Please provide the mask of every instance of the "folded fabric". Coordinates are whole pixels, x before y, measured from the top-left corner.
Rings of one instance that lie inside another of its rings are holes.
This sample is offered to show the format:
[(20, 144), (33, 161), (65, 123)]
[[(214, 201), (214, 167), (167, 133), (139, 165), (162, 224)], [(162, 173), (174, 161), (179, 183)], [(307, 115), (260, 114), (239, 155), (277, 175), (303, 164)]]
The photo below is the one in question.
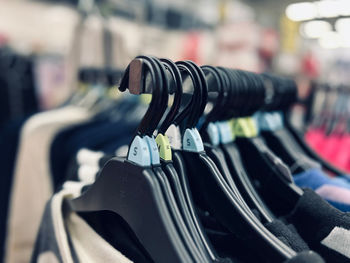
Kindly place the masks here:
[(326, 262), (341, 263), (350, 262), (350, 252), (349, 248), (350, 236), (350, 214), (342, 212), (330, 205), (316, 193), (310, 189), (303, 189), (304, 193), (294, 208), (289, 211), (291, 212), (280, 219), (294, 226), (302, 238), (309, 246), (313, 250), (320, 254), (324, 258)]
[(346, 212), (350, 211), (350, 181), (349, 181), (343, 177), (339, 178), (332, 178), (325, 174), (322, 170), (318, 169), (312, 169), (305, 172), (298, 174), (294, 175), (294, 182), (300, 187), (307, 187), (312, 189), (323, 198), (331, 204), (342, 211)]

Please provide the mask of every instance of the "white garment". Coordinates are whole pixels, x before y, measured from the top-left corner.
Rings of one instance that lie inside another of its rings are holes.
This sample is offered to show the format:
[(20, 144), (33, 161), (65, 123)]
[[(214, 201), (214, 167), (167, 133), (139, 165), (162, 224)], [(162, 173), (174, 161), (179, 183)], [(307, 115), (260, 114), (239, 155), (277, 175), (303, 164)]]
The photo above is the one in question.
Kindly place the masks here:
[(25, 263), (29, 262), (31, 254), (39, 227), (40, 222), (46, 203), (53, 194), (49, 163), (50, 163), (50, 150), (51, 144), (57, 134), (64, 128), (87, 121), (91, 115), (86, 109), (74, 106), (67, 106), (62, 108), (37, 114), (31, 117), (24, 125), (22, 129), (20, 139), (10, 200), (6, 247), (5, 263)]
[(54, 237), (49, 237), (44, 239), (58, 244), (58, 255), (47, 250), (37, 255), (39, 263), (51, 263), (53, 259), (58, 261), (59, 257), (63, 263), (74, 263), (70, 244), (67, 237), (69, 236), (76, 256), (79, 262), (90, 263), (96, 263), (100, 262), (107, 263), (133, 263), (100, 236), (79, 216), (76, 213), (69, 210), (64, 212), (62, 207), (64, 199), (73, 198), (79, 196), (84, 183), (67, 181), (64, 185), (64, 189), (54, 195), (51, 200), (47, 209), (50, 209), (51, 216), (49, 217), (53, 220), (52, 224), (54, 229)]

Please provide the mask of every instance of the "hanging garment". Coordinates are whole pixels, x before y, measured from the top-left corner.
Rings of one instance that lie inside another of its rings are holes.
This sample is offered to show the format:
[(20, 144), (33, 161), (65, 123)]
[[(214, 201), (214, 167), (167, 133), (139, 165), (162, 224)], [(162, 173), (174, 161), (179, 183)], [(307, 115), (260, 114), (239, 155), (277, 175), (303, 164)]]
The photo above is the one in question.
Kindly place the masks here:
[(66, 182), (62, 190), (55, 194), (50, 200), (46, 206), (36, 243), (35, 249), (32, 255), (31, 262), (49, 263), (60, 262), (72, 263), (77, 262), (91, 263), (98, 262), (132, 263), (132, 261), (127, 258), (96, 233), (79, 215), (71, 211), (65, 202), (65, 200), (73, 197), (80, 193), (83, 183)]
[(319, 169), (312, 169), (307, 171), (293, 176), (295, 183), (299, 186), (304, 188), (307, 187), (312, 189), (331, 204), (342, 211), (346, 212), (350, 212), (350, 183), (344, 178), (336, 177), (338, 178), (332, 178), (328, 176), (322, 171)]
[(21, 128), (25, 121), (25, 118), (17, 121), (13, 121), (3, 126), (0, 130), (0, 164), (1, 168), (0, 185), (0, 209), (1, 213), (0, 222), (0, 262), (3, 262), (4, 258), (5, 245), (5, 241), (7, 229), (7, 220), (9, 205), (10, 191), (12, 187), (13, 174), (15, 163)]
[(305, 135), (305, 139), (312, 148), (321, 156), (326, 160), (345, 171), (350, 172), (349, 166), (350, 154), (349, 145), (350, 147), (350, 134), (344, 134), (340, 135), (334, 134), (326, 135), (324, 130), (320, 129), (316, 129), (310, 128)]
[[(345, 212), (350, 211), (350, 182), (346, 180), (344, 176), (340, 176), (331, 178), (320, 169), (322, 168), (311, 168), (299, 173), (294, 173), (293, 178), (296, 185), (303, 188), (307, 187), (312, 189), (335, 207)], [(269, 132), (276, 132), (276, 135), (281, 130), (283, 130), (283, 119), (281, 113), (276, 112), (268, 113), (259, 112), (255, 114), (255, 119), (259, 126), (259, 128), (267, 137)], [(314, 136), (309, 133), (308, 137), (312, 142), (312, 139), (317, 140), (317, 131)], [(333, 145), (333, 149), (340, 149), (339, 145)], [(302, 164), (302, 156), (296, 160)], [(339, 154), (344, 154), (344, 152)]]
[(350, 262), (350, 252), (349, 248), (350, 236), (350, 214), (342, 212), (333, 207), (321, 198), (321, 197), (311, 190), (306, 188), (303, 195), (298, 202), (298, 203), (290, 213), (283, 216), (283, 220), (293, 225), (301, 236), (314, 251), (316, 251), (328, 262), (341, 263)]
[(6, 246), (6, 262), (29, 262), (30, 255), (40, 223), (40, 219), (44, 210), (45, 204), (53, 192), (52, 184), (50, 175), (49, 158), (50, 147), (53, 139), (60, 130), (66, 127), (86, 121), (90, 118), (91, 114), (83, 108), (71, 106), (70, 106), (42, 113), (35, 115), (28, 120), (22, 128), (19, 147), (10, 201), (10, 207), (8, 223), (8, 232)]
[[(69, 181), (64, 184), (63, 189), (52, 197), (46, 208), (41, 224), (34, 251), (32, 257), (32, 262), (38, 262), (38, 260), (48, 260), (43, 262), (55, 262), (55, 260), (66, 262), (132, 262), (120, 257), (120, 252), (113, 247), (109, 242), (110, 241), (120, 246), (123, 243), (129, 245), (124, 236), (115, 237), (111, 238), (111, 232), (118, 235), (108, 224), (107, 216), (115, 221), (116, 218), (111, 215), (105, 214), (93, 214), (85, 213), (80, 216), (69, 209), (69, 205), (64, 203), (64, 199), (73, 198), (86, 190), (89, 186), (84, 182), (75, 182)], [(211, 217), (206, 213), (200, 216), (206, 228), (207, 233), (220, 254), (226, 258), (223, 262), (256, 262), (256, 257), (250, 253), (249, 247), (244, 246), (241, 239), (230, 233), (225, 232), (222, 227)], [(265, 226), (286, 244), (300, 252), (296, 257), (285, 262), (315, 262), (313, 263), (323, 262), (319, 255), (309, 252), (308, 246), (299, 236), (291, 224), (288, 228), (281, 220), (277, 220)], [(133, 256), (140, 259), (135, 262), (149, 262), (141, 256), (142, 252), (134, 248), (125, 246), (121, 248), (127, 253), (134, 253)], [(93, 162), (93, 158), (87, 158), (85, 162)], [(98, 230), (91, 229), (92, 225), (97, 226)], [(97, 154), (96, 159), (103, 160)], [(80, 153), (80, 161), (85, 161), (81, 157)]]
[[(199, 210), (200, 219), (213, 245), (222, 258), (229, 258), (236, 262), (236, 260), (241, 260), (244, 262), (249, 262), (257, 260), (257, 255), (253, 256), (249, 254), (249, 246), (244, 245), (248, 237), (241, 237), (238, 233), (234, 234), (229, 232), (220, 224), (206, 211)], [(77, 162), (78, 168), (76, 169), (77, 173), (75, 179), (85, 183), (92, 184), (98, 177), (98, 172), (113, 156), (104, 154), (101, 152), (94, 152), (86, 149), (82, 149), (77, 154)], [(278, 219), (276, 219), (271, 222), (264, 224), (266, 228), (285, 244), (297, 252), (301, 252), (310, 250), (309, 246), (306, 243), (299, 235), (294, 226), (290, 224), (286, 224)], [(253, 209), (253, 213), (259, 218), (260, 218), (259, 212)], [(232, 247), (238, 248), (233, 250)]]
[[(35, 247), (31, 258), (31, 262), (51, 263), (58, 262), (105, 262), (128, 263), (132, 261), (125, 256), (97, 233), (83, 218), (88, 216), (81, 216), (70, 210), (69, 206), (66, 202), (67, 199), (73, 198), (78, 195), (83, 191), (84, 183), (68, 181), (64, 184), (63, 189), (54, 195), (47, 204), (45, 209)], [(239, 251), (240, 243), (236, 241), (232, 236), (228, 237), (218, 231), (213, 231), (209, 235), (214, 235), (218, 244), (222, 246), (222, 251), (230, 247), (232, 253), (246, 253), (244, 257), (249, 259), (249, 250)], [(320, 256), (313, 252), (305, 251), (297, 254), (293, 259), (285, 261), (285, 263), (302, 263), (306, 262), (315, 263), (320, 263), (324, 262)], [(130, 247), (128, 252), (140, 253), (136, 248)], [(255, 262), (253, 261), (236, 261), (225, 260), (221, 262)], [(134, 262), (147, 262), (138, 255), (139, 261)], [(121, 239), (127, 244), (128, 243), (121, 234)], [(234, 241), (230, 245), (225, 242)], [(118, 237), (113, 238), (118, 239)]]

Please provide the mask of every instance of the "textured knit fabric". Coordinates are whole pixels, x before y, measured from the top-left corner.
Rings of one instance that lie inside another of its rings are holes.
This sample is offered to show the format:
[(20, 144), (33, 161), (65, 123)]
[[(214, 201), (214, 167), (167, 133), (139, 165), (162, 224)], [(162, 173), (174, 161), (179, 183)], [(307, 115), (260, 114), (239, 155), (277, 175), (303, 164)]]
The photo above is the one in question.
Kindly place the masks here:
[(288, 226), (281, 221), (277, 219), (269, 223), (265, 224), (265, 227), (272, 233), (287, 245), (295, 251), (298, 252), (309, 250), (308, 246), (295, 231), (293, 228)]
[(53, 192), (51, 178), (50, 174), (49, 159), (50, 146), (54, 137), (59, 131), (65, 127), (86, 121), (91, 115), (84, 109), (72, 106), (68, 106), (60, 109), (34, 115), (25, 124), (21, 132), (20, 143), (17, 159), (10, 202), (7, 243), (6, 246), (6, 262), (12, 263), (25, 263), (29, 261), (31, 252), (34, 245), (36, 234), (39, 228), (40, 220), (44, 210), (45, 204), (51, 196)]
[[(294, 225), (300, 235), (307, 243), (311, 249), (319, 253), (327, 262), (338, 263), (350, 262), (350, 258), (348, 256), (348, 250), (344, 250), (344, 246), (349, 249), (350, 229), (350, 214), (342, 212), (330, 205), (314, 192), (310, 189), (304, 189), (304, 193), (291, 213), (285, 216), (284, 220), (290, 224)], [(332, 232), (341, 227), (342, 231), (341, 234)], [(334, 242), (334, 238), (336, 238), (336, 242)], [(328, 240), (333, 239), (333, 242)]]
[[(235, 262), (265, 262), (264, 255), (257, 255), (256, 253), (252, 253), (255, 244), (252, 240), (251, 244), (244, 243), (244, 238), (229, 232), (220, 224), (218, 223), (216, 219), (207, 212), (205, 212), (199, 209), (198, 211), (202, 222), (207, 234), (215, 248), (221, 256), (233, 258)], [(299, 235), (293, 225), (287, 225), (277, 219), (272, 222), (264, 225), (269, 230), (281, 241), (298, 253), (296, 257), (287, 262), (324, 262), (322, 258), (315, 252), (311, 252), (308, 246)], [(253, 210), (255, 215), (258, 211)]]
[(350, 211), (350, 182), (342, 178), (332, 178), (328, 176), (319, 169), (312, 169), (302, 173), (294, 175), (294, 181), (298, 186), (303, 187), (307, 187), (312, 189), (331, 204), (337, 208), (341, 210), (346, 212)]
[(44, 215), (41, 224), (34, 251), (31, 260), (33, 262), (47, 263), (58, 262), (77, 262), (92, 263), (101, 262), (130, 263), (132, 262), (102, 238), (79, 216), (70, 210), (65, 200), (73, 197), (79, 195), (82, 184), (70, 182), (65, 185), (64, 189), (54, 195), (48, 203), (46, 207)]
[(307, 251), (309, 252), (302, 252), (298, 254), (290, 260), (284, 261), (284, 263), (321, 263), (325, 262), (318, 254), (311, 251)]

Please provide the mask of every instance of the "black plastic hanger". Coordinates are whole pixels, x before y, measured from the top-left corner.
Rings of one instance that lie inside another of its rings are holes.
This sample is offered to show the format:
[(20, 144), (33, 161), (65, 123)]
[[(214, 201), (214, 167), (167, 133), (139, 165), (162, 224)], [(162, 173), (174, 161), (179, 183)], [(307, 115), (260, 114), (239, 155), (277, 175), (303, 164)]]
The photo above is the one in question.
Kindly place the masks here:
[[(294, 256), (295, 252), (288, 248), (269, 232), (265, 228), (255, 217), (248, 207), (242, 203), (243, 199), (238, 193), (234, 193), (228, 185), (213, 161), (205, 154), (203, 146), (198, 145), (192, 146), (192, 142), (188, 143), (186, 135), (186, 129), (184, 137), (182, 153), (188, 169), (188, 178), (197, 204), (204, 208), (204, 210), (208, 209), (226, 228), (234, 232), (241, 231), (241, 235), (252, 235), (258, 244), (256, 248), (265, 254), (269, 250), (270, 256), (276, 261), (282, 261), (287, 258)], [(203, 101), (195, 106), (202, 109), (202, 113), (204, 109), (203, 104), (206, 104)], [(203, 90), (207, 92), (207, 84), (203, 83)], [(202, 71), (197, 71), (202, 74), (203, 79), (206, 79)], [(197, 123), (199, 118), (192, 123)], [(188, 126), (188, 129), (195, 129)]]
[[(220, 260), (207, 237), (196, 213), (187, 180), (185, 176), (183, 167), (184, 163), (179, 153), (175, 150), (172, 155), (172, 159), (176, 162), (175, 164), (180, 170), (178, 175), (177, 170), (174, 169), (172, 162), (168, 160), (163, 160), (163, 167), (171, 183), (174, 190), (177, 194), (178, 202), (183, 208), (183, 214), (186, 219), (193, 234), (193, 237), (197, 243), (201, 245), (203, 249), (211, 260), (216, 262)], [(161, 60), (166, 63), (168, 67), (172, 69), (176, 87), (175, 98), (172, 107), (176, 107), (173, 112), (178, 113), (179, 107), (180, 109), (181, 97), (177, 100), (177, 96), (182, 94), (182, 80), (180, 71), (175, 64), (168, 60)], [(189, 70), (185, 63), (177, 63), (182, 72), (183, 76), (191, 78), (193, 85), (196, 85), (193, 74)], [(170, 122), (165, 126), (164, 131), (167, 130), (171, 123), (175, 120), (176, 116), (172, 116), (172, 118), (169, 118)], [(172, 110), (170, 110), (169, 115), (171, 114)], [(189, 103), (187, 107), (191, 106)]]
[[(281, 153), (278, 153), (284, 161), (285, 161), (290, 165), (293, 171), (293, 163), (295, 160), (299, 160), (300, 165), (304, 165), (306, 169), (328, 165), (323, 162), (320, 158), (314, 155), (309, 155), (304, 149), (306, 145), (304, 141), (304, 146), (295, 138), (293, 129), (288, 124), (289, 117), (288, 119), (285, 113), (285, 117), (283, 120), (286, 127), (275, 131), (262, 133), (267, 142), (276, 152), (281, 150)], [(275, 76), (265, 74), (264, 76), (273, 82), (274, 91), (276, 89), (277, 96), (274, 97), (282, 97), (276, 101), (279, 101), (272, 107), (267, 108), (270, 110), (279, 110), (286, 113), (290, 107), (296, 100), (297, 96), (297, 89), (294, 81), (280, 78)], [(301, 171), (296, 169), (295, 168), (296, 172)], [(282, 144), (282, 146), (278, 145)]]
[[(232, 177), (244, 199), (251, 208), (256, 208), (260, 213), (264, 222), (270, 222), (273, 220), (273, 216), (267, 207), (261, 199), (251, 183), (249, 178), (246, 172), (239, 154), (237, 147), (233, 140), (232, 142), (224, 144), (220, 146), (223, 151), (224, 157), (228, 167), (228, 169)], [(232, 89), (236, 88), (232, 82), (231, 85), (227, 85), (223, 87), (222, 94), (227, 94), (223, 97), (234, 94), (233, 92), (226, 93), (224, 90), (225, 87)], [(214, 107), (212, 111), (207, 115), (210, 116), (212, 112), (219, 112), (220, 110), (216, 109), (226, 105), (224, 103), (217, 103)], [(225, 74), (224, 70), (221, 70), (216, 72), (220, 74)], [(219, 96), (217, 100), (224, 101), (226, 100)], [(217, 79), (219, 81), (219, 75)], [(229, 100), (231, 98), (226, 98)]]
[[(172, 191), (176, 200), (176, 203), (182, 215), (190, 233), (193, 239), (203, 258), (201, 261), (206, 261), (210, 262), (216, 259), (215, 256), (210, 249), (210, 246), (205, 246), (193, 220), (188, 206), (186, 202), (182, 187), (177, 173), (173, 166), (171, 159), (167, 159), (164, 155), (161, 161), (163, 170), (166, 176), (165, 180), (168, 181), (171, 186)], [(163, 61), (168, 68), (176, 83), (176, 87), (175, 94), (174, 102), (164, 121), (161, 126), (165, 123), (164, 130), (168, 128), (176, 116), (176, 114), (178, 111), (181, 103), (182, 87), (182, 81), (181, 74), (179, 70), (175, 64), (168, 59), (165, 63), (164, 59)], [(164, 139), (164, 134), (160, 132), (160, 129), (157, 138), (161, 135)], [(160, 148), (165, 146), (161, 143), (158, 145)], [(180, 94), (176, 94), (177, 90)], [(198, 229), (201, 231), (203, 229)]]
[[(214, 162), (216, 164), (228, 185), (231, 187), (232, 191), (236, 192), (236, 196), (239, 198), (240, 194), (238, 192), (234, 181), (232, 178), (231, 174), (227, 165), (223, 151), (220, 149), (219, 145), (213, 145), (206, 143), (207, 144), (204, 144), (206, 153)], [(207, 67), (206, 70), (208, 70), (215, 74), (215, 71)], [(212, 86), (212, 89), (214, 89), (214, 86)]]
[(162, 58), (159, 60), (161, 60), (163, 64), (170, 73), (172, 77), (172, 80), (174, 88), (168, 91), (174, 94), (174, 100), (172, 104), (171, 108), (168, 113), (158, 130), (158, 133), (165, 134), (165, 133), (174, 120), (179, 111), (181, 105), (181, 101), (183, 93), (182, 88), (182, 79), (181, 74), (174, 62), (169, 59)]
[[(300, 173), (319, 166), (315, 161), (313, 161), (305, 154), (286, 129), (278, 129), (274, 131), (262, 131), (261, 134), (265, 140), (271, 150), (281, 158), (289, 167), (293, 173)], [(282, 79), (272, 75), (264, 74), (266, 81), (271, 80), (274, 92), (275, 93), (273, 98), (274, 104), (269, 107), (265, 107), (269, 110), (282, 110), (291, 105), (291, 102), (296, 100), (297, 91), (290, 88), (291, 83), (286, 79)]]
[[(145, 248), (154, 262), (193, 262), (182, 242), (174, 225), (164, 200), (161, 188), (154, 173), (150, 167), (150, 156), (146, 143), (142, 141), (142, 137), (149, 129), (150, 124), (156, 127), (154, 119), (157, 112), (158, 100), (161, 96), (159, 88), (160, 80), (156, 81), (156, 75), (154, 69), (150, 63), (143, 59), (136, 59), (130, 63), (125, 73), (121, 82), (120, 90), (124, 92), (127, 88), (133, 93), (139, 94), (149, 87), (144, 87), (146, 71), (150, 73), (153, 85), (153, 94), (151, 103), (145, 115), (138, 128), (133, 142), (129, 150), (129, 160), (131, 154), (141, 158), (135, 160), (143, 161), (137, 164), (121, 158), (113, 158), (105, 165), (95, 183), (85, 192), (79, 197), (70, 201), (72, 208), (76, 211), (82, 212), (107, 210), (118, 214), (124, 219), (134, 232), (139, 241)], [(140, 152), (146, 155), (140, 157)]]
[[(157, 162), (152, 162), (153, 170), (157, 178), (162, 189), (165, 200), (169, 211), (173, 219), (175, 225), (179, 234), (188, 250), (188, 252), (192, 257), (195, 262), (208, 262), (205, 255), (199, 251), (199, 249), (192, 238), (190, 231), (187, 226), (181, 212), (180, 213), (181, 208), (177, 205), (176, 199), (172, 190), (168, 179), (166, 175), (161, 166), (159, 156)], [(162, 81), (161, 87), (163, 96), (159, 102), (158, 109), (162, 116), (165, 112), (167, 107), (168, 100), (169, 86), (169, 81), (167, 77), (166, 71), (161, 61), (156, 58), (152, 58), (156, 63), (161, 71)], [(158, 151), (157, 147), (154, 151)]]
[[(262, 138), (257, 136), (252, 138), (246, 138), (240, 137), (235, 139), (237, 144), (247, 172), (250, 178), (254, 180), (258, 180), (265, 192), (264, 192), (263, 196), (269, 195), (273, 193), (279, 197), (277, 201), (268, 203), (271, 208), (271, 203), (275, 204), (280, 203), (280, 206), (287, 206), (288, 204), (293, 207), (299, 199), (302, 194), (302, 190), (293, 183), (292, 177), (288, 168), (266, 145)], [(261, 98), (265, 98), (265, 90), (261, 79), (253, 74), (247, 77), (253, 78), (256, 77), (256, 81), (255, 88), (251, 89), (252, 93)], [(253, 110), (245, 109), (245, 113), (252, 114), (253, 111), (258, 109), (263, 106), (263, 100), (260, 100), (260, 105), (258, 104), (254, 106)], [(243, 83), (249, 84), (248, 79)], [(245, 75), (241, 75), (243, 80)]]
[(203, 131), (202, 137), (203, 135), (207, 136), (207, 130), (209, 123), (216, 121), (218, 119), (217, 117), (220, 113), (220, 111), (224, 108), (219, 106), (221, 106), (225, 103), (227, 96), (227, 89), (223, 88), (226, 87), (223, 83), (224, 81), (221, 77), (218, 69), (212, 66), (204, 65), (205, 66), (201, 66), (201, 67), (203, 71), (206, 75), (206, 80), (208, 84), (208, 93), (213, 92), (214, 92), (218, 93), (216, 99), (215, 97), (214, 102), (211, 110), (205, 117), (205, 119), (200, 129), (200, 130)]

